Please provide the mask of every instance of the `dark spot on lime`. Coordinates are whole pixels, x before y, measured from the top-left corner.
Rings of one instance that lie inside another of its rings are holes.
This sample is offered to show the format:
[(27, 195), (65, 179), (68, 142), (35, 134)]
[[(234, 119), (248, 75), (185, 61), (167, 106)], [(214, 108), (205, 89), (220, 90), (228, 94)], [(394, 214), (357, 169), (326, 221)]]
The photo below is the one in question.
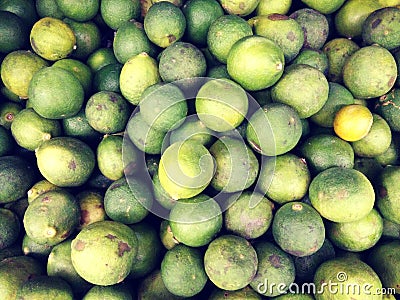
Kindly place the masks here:
[(282, 267), (282, 264), (281, 264), (279, 256), (275, 254), (271, 255), (270, 255), (268, 259), (272, 265), (276, 268), (278, 268)]
[(378, 19), (374, 20), (371, 24), (371, 28), (374, 29), (380, 24), (382, 20), (381, 19)]
[(109, 234), (105, 236), (107, 238), (113, 241), (114, 239), (115, 241), (116, 236), (112, 235), (113, 234)]
[(131, 248), (127, 243), (120, 241), (118, 243), (118, 256), (122, 257), (125, 252), (127, 252), (131, 251)]
[(86, 243), (80, 240), (79, 239), (76, 243), (74, 248), (78, 251), (83, 251), (85, 247), (86, 244), (84, 244)]
[(76, 162), (73, 160), (71, 160), (68, 165), (68, 168), (72, 170), (75, 170), (76, 168)]
[(289, 18), (288, 16), (276, 13), (273, 13), (268, 15), (268, 19), (273, 20), (271, 21), (282, 20), (288, 20)]

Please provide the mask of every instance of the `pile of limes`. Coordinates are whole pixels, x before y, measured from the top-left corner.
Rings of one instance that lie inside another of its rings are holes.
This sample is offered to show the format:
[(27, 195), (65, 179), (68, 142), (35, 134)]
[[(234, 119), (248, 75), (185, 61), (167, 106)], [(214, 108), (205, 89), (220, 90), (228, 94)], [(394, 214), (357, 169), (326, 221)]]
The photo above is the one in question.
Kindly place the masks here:
[(394, 299), (400, 287), (400, 0), (395, 0), (229, 0), (0, 0), (0, 299), (86, 299), (327, 299)]

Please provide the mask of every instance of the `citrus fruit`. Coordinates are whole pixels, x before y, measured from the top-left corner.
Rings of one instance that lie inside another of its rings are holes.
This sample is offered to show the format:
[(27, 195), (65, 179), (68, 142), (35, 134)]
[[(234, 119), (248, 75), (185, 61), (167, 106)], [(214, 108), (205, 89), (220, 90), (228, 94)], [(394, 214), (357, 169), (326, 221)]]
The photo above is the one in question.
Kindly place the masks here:
[(118, 222), (126, 224), (132, 224), (140, 222), (147, 216), (149, 212), (148, 208), (150, 208), (153, 200), (152, 195), (151, 187), (147, 185), (145, 181), (132, 176), (130, 177), (123, 177), (113, 182), (107, 189), (104, 196), (104, 206), (107, 216), (111, 219)]
[(77, 114), (82, 107), (84, 99), (84, 90), (80, 82), (73, 73), (61, 68), (60, 67), (49, 67), (43, 68), (34, 74), (29, 85), (28, 94), (31, 107), (42, 117), (52, 119), (62, 119)]
[(207, 46), (207, 35), (209, 28), (213, 21), (214, 21), (221, 16), (224, 15), (224, 11), (218, 1), (204, 0), (191, 0), (185, 2), (182, 7), (182, 11), (185, 17), (186, 21), (186, 27), (185, 38), (189, 42), (199, 46)]
[(12, 137), (11, 132), (4, 127), (5, 126), (0, 126), (0, 157), (9, 154), (13, 151), (15, 144), (15, 142), (13, 138)]
[(339, 109), (335, 115), (333, 125), (334, 130), (337, 135), (344, 140), (352, 142), (360, 140), (368, 134), (370, 130), (373, 123), (373, 115), (367, 107), (357, 104), (350, 104), (346, 105)]
[(329, 86), (328, 98), (327, 100), (321, 109), (310, 117), (310, 120), (320, 126), (327, 127), (333, 127), (334, 118), (338, 110), (345, 105), (354, 104), (354, 98), (350, 91), (342, 85), (334, 82), (328, 82)]
[(400, 132), (400, 124), (399, 120), (400, 106), (400, 89), (394, 88), (388, 93), (380, 97), (376, 102), (375, 108), (376, 112), (382, 116), (386, 121), (390, 127), (392, 131)]
[(216, 236), (221, 229), (223, 221), (221, 209), (218, 203), (214, 199), (202, 194), (198, 195), (188, 199), (180, 199), (171, 209), (169, 216), (169, 223), (173, 236), (178, 242), (191, 247), (198, 247), (206, 245)]
[(376, 114), (373, 114), (373, 122), (369, 132), (365, 137), (360, 140), (352, 142), (352, 146), (356, 155), (360, 157), (374, 157), (382, 154), (387, 151), (390, 145), (392, 140), (392, 136), (390, 128), (385, 119), (380, 116)]
[(177, 203), (177, 200), (172, 198), (164, 189), (161, 185), (159, 178), (158, 173), (154, 173), (152, 177), (153, 187), (154, 197), (157, 202), (163, 207), (169, 210)]
[(155, 84), (149, 87), (143, 92), (139, 106), (140, 106), (140, 113), (147, 124), (157, 130), (166, 132), (179, 127), (185, 119), (188, 109), (187, 103), (184, 95), (180, 89), (175, 85), (171, 84), (159, 83), (160, 84)]
[(38, 16), (36, 10), (35, 3), (34, 1), (28, 0), (13, 0), (15, 1), (7, 0), (3, 0), (0, 4), (0, 10), (3, 11), (8, 11), (13, 13), (20, 17), (26, 25), (31, 26), (33, 25), (36, 20), (37, 22)]
[[(204, 270), (202, 253), (197, 249), (180, 244), (168, 251), (165, 255), (161, 263), (161, 277), (168, 291), (177, 296), (184, 297), (190, 297), (199, 293), (204, 287), (207, 281), (207, 276)], [(175, 268), (178, 264), (181, 268)]]
[(232, 203), (224, 213), (224, 223), (225, 227), (228, 231), (247, 239), (254, 239), (260, 237), (269, 229), (272, 222), (274, 205), (267, 197), (257, 192), (252, 193), (248, 191), (241, 193), (233, 194), (227, 201), (228, 203)]
[(121, 70), (120, 77), (120, 89), (123, 96), (131, 103), (135, 105), (139, 104), (140, 99), (143, 92), (146, 88), (152, 85), (161, 81), (157, 63), (155, 59), (148, 55), (148, 54), (144, 52), (131, 57), (123, 66)]
[(260, 0), (258, 5), (257, 6), (255, 11), (257, 16), (258, 15), (268, 15), (274, 13), (282, 14), (286, 14), (288, 13), (290, 9), (292, 4), (292, 0)]
[(88, 143), (97, 142), (101, 140), (101, 134), (92, 127), (90, 125), (85, 114), (85, 108), (82, 108), (78, 113), (73, 116), (67, 118), (63, 118), (61, 121), (64, 134), (68, 136), (78, 138)]
[(377, 210), (372, 209), (370, 213), (362, 219), (352, 222), (340, 223), (328, 222), (327, 227), (327, 235), (334, 245), (342, 249), (355, 252), (362, 251), (372, 248), (378, 241), (382, 235), (383, 227), (383, 222), (382, 218)]
[(84, 190), (76, 194), (76, 199), (79, 206), (81, 215), (80, 219), (80, 223), (78, 227), (79, 230), (88, 225), (95, 222), (105, 220), (107, 217), (104, 208), (104, 195), (98, 191), (92, 190)]
[(400, 204), (400, 195), (394, 184), (399, 180), (400, 174), (400, 168), (397, 166), (386, 166), (381, 172), (379, 177), (377, 181), (378, 189), (376, 203), (379, 210), (383, 217), (388, 220), (396, 223), (400, 225), (400, 216), (398, 208)]
[(330, 1), (326, 0), (322, 1), (310, 0), (303, 0), (301, 1), (307, 5), (307, 6), (320, 12), (323, 14), (329, 14), (333, 13), (339, 9), (343, 4), (346, 0), (340, 0)]
[(248, 22), (252, 25), (255, 34), (263, 36), (275, 42), (282, 50), (284, 54), (286, 64), (296, 57), (303, 46), (304, 42), (304, 35), (303, 30), (298, 22), (285, 15), (274, 13), (267, 15), (259, 15), (250, 19)]
[(79, 275), (84, 279), (93, 284), (104, 286), (113, 285), (122, 281), (127, 277), (130, 271), (137, 252), (138, 242), (137, 238), (131, 228), (124, 224), (118, 222), (105, 220), (93, 223), (82, 229), (72, 241), (71, 248), (71, 257), (73, 266)]
[(105, 66), (99, 70), (94, 74), (92, 83), (94, 92), (105, 91), (109, 91), (113, 92), (120, 93), (119, 80), (122, 67), (121, 63), (112, 63), (106, 66)]
[(60, 10), (57, 5), (56, 0), (36, 0), (35, 3), (36, 12), (40, 18), (47, 17), (51, 17), (59, 19), (63, 19), (64, 15)]
[(151, 50), (152, 46), (150, 41), (147, 36), (143, 28), (143, 24), (133, 20), (122, 23), (114, 35), (113, 48), (114, 54), (119, 63), (123, 64), (127, 62), (131, 57), (139, 54), (145, 52), (151, 55)]
[(354, 151), (350, 143), (343, 140), (333, 134), (319, 133), (311, 136), (302, 141), (298, 149), (302, 156), (304, 157), (311, 172), (315, 174), (331, 167), (354, 168)]
[[(396, 62), (392, 54), (386, 49), (377, 45), (373, 45), (364, 47), (363, 47), (352, 54), (346, 61), (343, 67), (343, 80), (345, 85), (352, 93), (355, 98), (365, 99), (379, 97), (391, 90), (395, 83), (397, 75), (397, 67)], [(364, 74), (368, 74), (368, 76), (364, 76)]]
[(323, 73), (325, 75), (327, 74), (328, 68), (328, 59), (326, 53), (320, 50), (308, 49), (305, 48), (301, 50), (293, 61), (292, 64), (305, 64), (313, 67), (317, 69)]
[(235, 128), (242, 123), (248, 111), (249, 104), (246, 92), (240, 85), (229, 79), (213, 79), (203, 84), (196, 95), (195, 105), (198, 118), (210, 129), (219, 132), (224, 132)]
[(77, 0), (56, 0), (56, 3), (59, 9), (64, 15), (66, 17), (72, 19), (76, 21), (82, 22), (90, 20), (95, 17), (99, 10), (100, 4), (100, 0), (88, 0), (84, 2)]
[(31, 29), (30, 34), (30, 44), (35, 53), (47, 60), (54, 61), (65, 58), (72, 53), (76, 46), (76, 37), (71, 27), (61, 20), (49, 17), (45, 17), (38, 20)]
[(223, 8), (228, 14), (242, 16), (240, 17), (244, 17), (252, 13), (256, 8), (259, 3), (260, 0), (252, 0), (244, 2), (238, 1), (219, 0), (220, 3)]
[(234, 44), (228, 53), (227, 62), (227, 70), (229, 75), (245, 89), (251, 91), (259, 90), (267, 88), (273, 85), (279, 80), (283, 73), (285, 63), (284, 54), (280, 47), (274, 42), (262, 36), (249, 36), (241, 39)]
[(29, 31), (28, 27), (24, 22), (22, 18), (10, 11), (0, 10), (0, 17), (2, 21), (0, 25), (0, 53), (9, 53), (17, 50), (24, 49), (29, 42)]
[(275, 242), (286, 252), (299, 257), (307, 256), (313, 254), (321, 248), (325, 238), (325, 229), (323, 221), (318, 212), (311, 206), (305, 203), (297, 202), (291, 202), (283, 205), (276, 211), (272, 223), (272, 232)]
[(214, 174), (215, 163), (208, 149), (198, 142), (188, 140), (181, 142), (177, 142), (166, 148), (161, 157), (158, 173), (161, 185), (170, 196), (174, 199), (191, 198), (201, 193), (209, 184)]
[(314, 9), (306, 7), (307, 8), (301, 8), (291, 13), (289, 17), (295, 20), (299, 23), (302, 28), (304, 32), (304, 42), (303, 46), (306, 48), (309, 48), (317, 50), (322, 48), (328, 38), (329, 30), (329, 24), (326, 15), (321, 13)]
[(213, 300), (232, 299), (242, 299), (255, 300), (259, 300), (261, 299), (260, 295), (256, 293), (253, 289), (249, 287), (247, 287), (234, 291), (230, 291), (218, 289), (218, 288), (213, 291), (210, 295), (209, 300)]
[(101, 173), (108, 178), (112, 180), (117, 180), (124, 175), (124, 168), (123, 164), (122, 153), (123, 137), (115, 135), (105, 135), (101, 141), (98, 145), (96, 152), (98, 167)]
[(162, 279), (161, 274), (161, 269), (156, 269), (151, 273), (143, 278), (138, 287), (138, 297), (144, 300), (148, 300), (155, 299), (159, 298), (169, 300), (179, 300), (181, 297), (173, 294), (167, 289)]
[(115, 56), (112, 48), (102, 47), (101, 47), (91, 53), (88, 57), (86, 61), (86, 63), (90, 68), (93, 72), (96, 72), (106, 65), (113, 63), (118, 63), (118, 62)]
[(99, 27), (94, 21), (79, 22), (71, 19), (65, 18), (62, 20), (71, 28), (74, 33), (76, 40), (76, 46), (74, 50), (71, 54), (71, 57), (83, 60), (85, 59), (101, 46), (102, 35)]
[(131, 293), (129, 289), (126, 285), (122, 284), (115, 284), (117, 285), (105, 286), (95, 285), (90, 288), (84, 295), (85, 296), (81, 299), (84, 300), (95, 300), (100, 298), (98, 297), (104, 297), (108, 299), (119, 300), (131, 300), (133, 299)]
[(278, 203), (282, 204), (287, 202), (301, 199), (306, 195), (311, 179), (310, 171), (309, 171), (306, 160), (303, 159), (291, 153), (284, 153), (286, 154), (279, 155), (274, 159), (265, 160), (261, 167), (259, 178), (257, 184), (258, 189), (270, 199)]
[(85, 107), (85, 113), (88, 123), (97, 131), (101, 133), (109, 134), (123, 131), (128, 121), (130, 114), (130, 110), (129, 103), (118, 93), (105, 91), (101, 91), (92, 95), (88, 100)]
[(47, 244), (40, 244), (36, 242), (25, 233), (22, 240), (22, 248), (23, 254), (34, 258), (38, 260), (39, 261), (43, 261), (47, 260), (49, 254), (54, 246), (51, 246)]
[(123, 24), (127, 21), (134, 19), (138, 20), (140, 16), (140, 1), (136, 0), (132, 1), (133, 0), (101, 0), (100, 3), (100, 12), (103, 19), (106, 24), (112, 29), (116, 30)]
[(215, 190), (229, 193), (242, 191), (250, 187), (255, 182), (258, 175), (259, 165), (257, 158), (251, 148), (242, 140), (227, 136), (223, 136), (212, 144), (209, 150), (215, 161), (216, 169), (210, 184)]
[(12, 211), (8, 209), (2, 208), (0, 208), (0, 216), (1, 216), (0, 220), (1, 230), (2, 234), (0, 238), (0, 249), (3, 249), (10, 246), (15, 242), (17, 241), (21, 229), (20, 226), (20, 221), (16, 214)]
[(224, 15), (221, 16), (211, 23), (207, 35), (207, 45), (210, 52), (219, 62), (226, 64), (228, 55), (229, 52), (234, 43), (243, 37), (252, 35), (253, 34), (251, 26), (243, 19), (241, 17), (234, 15)]
[(214, 139), (214, 132), (207, 127), (205, 125), (196, 115), (191, 115), (186, 117), (184, 122), (177, 128), (171, 131), (169, 136), (170, 144), (172, 144), (179, 141), (183, 141), (188, 139), (197, 141), (206, 146), (210, 144)]
[[(278, 296), (288, 289), (289, 285), (293, 283), (295, 278), (295, 268), (292, 256), (280, 249), (275, 243), (261, 240), (258, 240), (254, 245), (258, 259), (257, 273), (249, 285), (258, 293), (265, 296), (272, 297)], [(275, 288), (277, 284), (281, 284), (284, 286), (279, 289)], [(268, 278), (268, 285), (266, 285), (266, 278)]]
[(312, 180), (309, 187), (309, 196), (312, 206), (325, 218), (334, 222), (348, 222), (360, 220), (368, 214), (373, 207), (375, 199), (375, 193), (371, 183), (363, 173), (354, 169), (338, 167), (332, 167), (317, 174)]
[(323, 107), (327, 100), (329, 95), (329, 84), (324, 74), (315, 68), (308, 65), (298, 64), (286, 69), (279, 81), (271, 88), (271, 96), (273, 101), (289, 105), (295, 109), (301, 118), (306, 118), (311, 116), (319, 111)]
[(12, 92), (18, 96), (25, 99), (28, 98), (28, 88), (33, 75), (39, 70), (44, 67), (48, 66), (48, 62), (46, 61), (36, 54), (30, 51), (22, 50), (18, 50), (10, 53), (4, 58), (1, 64), (1, 78), (5, 86)]
[(23, 108), (20, 104), (13, 102), (9, 101), (5, 101), (5, 102), (0, 103), (0, 125), (9, 130), (16, 116)]
[(23, 197), (30, 188), (35, 181), (35, 172), (32, 165), (23, 158), (19, 156), (13, 155), (9, 155), (0, 157), (0, 199), (0, 203), (6, 203), (15, 201)]
[(345, 2), (341, 8), (337, 11), (334, 17), (334, 24), (338, 34), (347, 38), (354, 38), (361, 37), (362, 33), (362, 27), (364, 22), (370, 13), (382, 7), (379, 1), (371, 0), (363, 1), (365, 0), (350, 0)]
[(51, 277), (47, 275), (43, 275), (41, 276), (35, 276), (31, 278), (24, 282), (17, 292), (17, 298), (34, 299), (43, 300), (49, 297), (55, 300), (74, 300), (73, 292), (71, 286), (63, 279), (55, 277)]
[(186, 27), (186, 20), (182, 10), (170, 2), (166, 1), (161, 1), (153, 4), (149, 9), (144, 19), (144, 29), (149, 39), (158, 46), (164, 48), (179, 40), (183, 37)]
[(328, 71), (327, 78), (332, 82), (342, 83), (343, 79), (343, 75), (342, 72), (344, 64), (347, 58), (360, 48), (357, 43), (350, 39), (340, 37), (331, 39), (323, 46), (322, 51), (327, 54), (328, 60)]
[(204, 255), (204, 265), (205, 271), (209, 278), (218, 288), (226, 290), (237, 290), (243, 288), (252, 282), (257, 270), (258, 260), (256, 251), (250, 243), (244, 238), (235, 235), (225, 234), (214, 239), (208, 246)]
[(59, 120), (53, 120), (44, 118), (39, 115), (31, 108), (26, 108), (19, 112), (12, 123), (11, 127), (11, 131), (14, 138), (18, 145), (27, 149), (33, 151), (40, 145), (42, 141), (61, 135), (61, 126)]
[(61, 136), (42, 142), (35, 152), (38, 167), (42, 175), (50, 182), (61, 187), (70, 186), (77, 186), (81, 185), (87, 181), (93, 170), (95, 165), (95, 156), (92, 150), (87, 144), (76, 138)]
[(27, 199), (29, 204), (31, 202), (40, 195), (46, 192), (53, 190), (62, 190), (63, 188), (57, 186), (51, 183), (47, 180), (46, 179), (42, 179), (33, 184), (27, 193)]
[(23, 222), (26, 233), (32, 240), (40, 244), (55, 245), (68, 238), (79, 225), (80, 212), (74, 196), (65, 190), (53, 190), (41, 194), (30, 203), (24, 215)]
[(302, 125), (298, 113), (291, 107), (285, 104), (279, 103), (269, 103), (260, 108), (250, 116), (249, 122), (246, 128), (246, 138), (251, 147), (257, 152), (269, 156), (274, 156), (283, 154), (294, 148), (300, 140), (302, 132)]
[[(197, 47), (190, 43), (178, 41), (169, 46), (161, 52), (159, 59), (159, 73), (164, 82), (172, 82), (180, 80), (198, 77), (202, 77), (206, 75), (206, 60), (202, 52)], [(187, 80), (187, 84), (190, 84), (191, 80)], [(182, 81), (182, 84), (185, 85), (186, 81)]]

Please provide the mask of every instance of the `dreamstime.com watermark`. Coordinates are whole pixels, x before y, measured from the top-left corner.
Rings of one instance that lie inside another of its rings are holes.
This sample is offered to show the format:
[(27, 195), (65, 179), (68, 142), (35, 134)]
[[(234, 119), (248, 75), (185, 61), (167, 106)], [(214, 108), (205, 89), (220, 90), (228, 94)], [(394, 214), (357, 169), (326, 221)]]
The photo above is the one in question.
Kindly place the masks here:
[(260, 282), (257, 287), (257, 291), (261, 294), (290, 294), (288, 293), (297, 294), (314, 294), (312, 295), (328, 293), (335, 295), (385, 295), (395, 295), (395, 288), (377, 288), (373, 285), (369, 283), (360, 284), (352, 282), (348, 282), (348, 275), (344, 272), (338, 272), (335, 281), (331, 280), (324, 282), (319, 285), (312, 283), (292, 283), (288, 285), (284, 283), (272, 283), (265, 279), (264, 282)]

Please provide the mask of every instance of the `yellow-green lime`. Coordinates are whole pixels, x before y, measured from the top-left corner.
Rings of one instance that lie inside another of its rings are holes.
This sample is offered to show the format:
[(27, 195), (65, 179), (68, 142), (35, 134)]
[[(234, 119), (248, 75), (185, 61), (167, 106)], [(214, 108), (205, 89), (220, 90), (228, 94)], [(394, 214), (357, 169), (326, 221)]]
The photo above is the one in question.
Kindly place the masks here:
[(2, 21), (0, 24), (0, 53), (9, 53), (16, 50), (24, 49), (29, 42), (29, 29), (22, 19), (18, 16), (12, 12), (0, 10), (0, 18)]
[(144, 19), (144, 29), (149, 39), (158, 46), (164, 48), (179, 40), (183, 37), (186, 27), (186, 19), (181, 9), (170, 2), (166, 1), (161, 1), (153, 4), (149, 9)]
[(49, 17), (45, 17), (38, 20), (31, 29), (30, 36), (30, 44), (35, 53), (47, 60), (54, 61), (65, 58), (72, 53), (76, 46), (76, 37), (71, 27), (61, 20)]
[(5, 86), (12, 92), (21, 98), (25, 99), (28, 98), (28, 88), (33, 75), (39, 70), (49, 65), (49, 63), (33, 52), (25, 50), (18, 50), (10, 53), (4, 58), (1, 64), (1, 78)]
[(61, 68), (52, 66), (44, 68), (35, 73), (30, 83), (28, 92), (29, 102), (32, 108), (42, 117), (53, 119), (61, 119), (72, 116), (78, 113), (82, 107), (84, 100), (84, 90), (81, 83), (73, 73)]
[(158, 171), (160, 182), (165, 191), (174, 199), (191, 198), (201, 193), (208, 185), (213, 177), (215, 165), (212, 157), (209, 151), (201, 144), (194, 141), (188, 140), (181, 142), (177, 142), (169, 146), (162, 154)]
[(97, 147), (96, 152), (98, 167), (101, 173), (108, 178), (112, 180), (116, 180), (120, 178), (124, 175), (124, 167), (122, 154), (123, 146), (123, 137), (116, 135), (105, 135)]
[(32, 202), (35, 199), (42, 194), (49, 191), (54, 190), (62, 190), (63, 188), (57, 186), (45, 179), (42, 179), (33, 184), (27, 193), (27, 197), (28, 203)]
[(33, 151), (45, 140), (61, 135), (61, 126), (59, 120), (53, 120), (44, 118), (39, 115), (31, 108), (26, 108), (19, 112), (15, 117), (14, 121), (12, 122), (11, 129), (12, 134), (17, 144), (26, 149)]
[(260, 0), (258, 5), (257, 6), (255, 11), (257, 16), (258, 15), (266, 15), (274, 13), (282, 14), (286, 14), (288, 13), (290, 9), (292, 4), (292, 0)]
[(133, 19), (139, 20), (140, 14), (141, 5), (139, 0), (100, 0), (100, 12), (103, 19), (106, 24), (112, 29), (116, 30), (124, 23)]
[(218, 132), (222, 132), (234, 129), (240, 124), (242, 123), (247, 113), (249, 104), (246, 92), (240, 85), (229, 79), (214, 79), (207, 82), (201, 87), (196, 96), (195, 105), (198, 118), (210, 129)]
[(55, 137), (42, 143), (35, 152), (37, 164), (40, 172), (49, 182), (61, 187), (65, 187), (80, 186), (88, 180), (95, 166), (95, 155), (90, 147), (85, 143), (78, 139), (70, 137)]
[(78, 227), (79, 230), (88, 225), (95, 222), (105, 220), (107, 217), (104, 207), (104, 195), (100, 192), (96, 190), (84, 190), (76, 194), (76, 199), (80, 209), (81, 218), (80, 219), (80, 224)]
[(338, 10), (343, 4), (346, 0), (333, 0), (335, 1), (327, 0), (303, 0), (301, 1), (307, 5), (307, 6), (320, 12), (323, 14), (331, 14)]
[(138, 105), (142, 95), (143, 91), (148, 87), (152, 85), (161, 81), (161, 78), (158, 69), (158, 65), (156, 60), (147, 54), (148, 53), (143, 52), (130, 58), (123, 66), (120, 75), (120, 89), (123, 96), (131, 103), (135, 105)]
[(245, 90), (252, 91), (261, 90), (269, 87), (275, 84), (283, 74), (285, 62), (284, 54), (281, 48), (274, 42), (262, 36), (248, 36), (241, 39), (234, 44), (230, 50), (227, 59), (227, 70), (232, 79), (239, 83)]
[(90, 20), (95, 17), (99, 10), (100, 4), (100, 0), (87, 0), (83, 2), (79, 0), (56, 0), (56, 3), (60, 10), (64, 15), (66, 17), (72, 19), (76, 21), (82, 22)]
[(220, 3), (224, 10), (229, 14), (233, 15), (237, 15), (243, 17), (250, 15), (256, 8), (258, 5), (260, 0), (249, 0), (245, 2), (238, 0), (228, 1), (230, 0), (219, 0)]
[(214, 57), (220, 62), (226, 64), (229, 51), (235, 42), (244, 37), (249, 36), (253, 34), (251, 26), (242, 18), (238, 16), (234, 15), (224, 15), (217, 18), (210, 26), (207, 35), (207, 45), (209, 50)]
[(56, 300), (58, 299), (69, 300), (74, 300), (73, 291), (71, 287), (65, 280), (58, 277), (53, 277), (46, 275), (42, 276), (37, 276), (30, 279), (24, 282), (17, 292), (17, 298), (28, 298), (35, 299), (39, 300), (48, 298)]

